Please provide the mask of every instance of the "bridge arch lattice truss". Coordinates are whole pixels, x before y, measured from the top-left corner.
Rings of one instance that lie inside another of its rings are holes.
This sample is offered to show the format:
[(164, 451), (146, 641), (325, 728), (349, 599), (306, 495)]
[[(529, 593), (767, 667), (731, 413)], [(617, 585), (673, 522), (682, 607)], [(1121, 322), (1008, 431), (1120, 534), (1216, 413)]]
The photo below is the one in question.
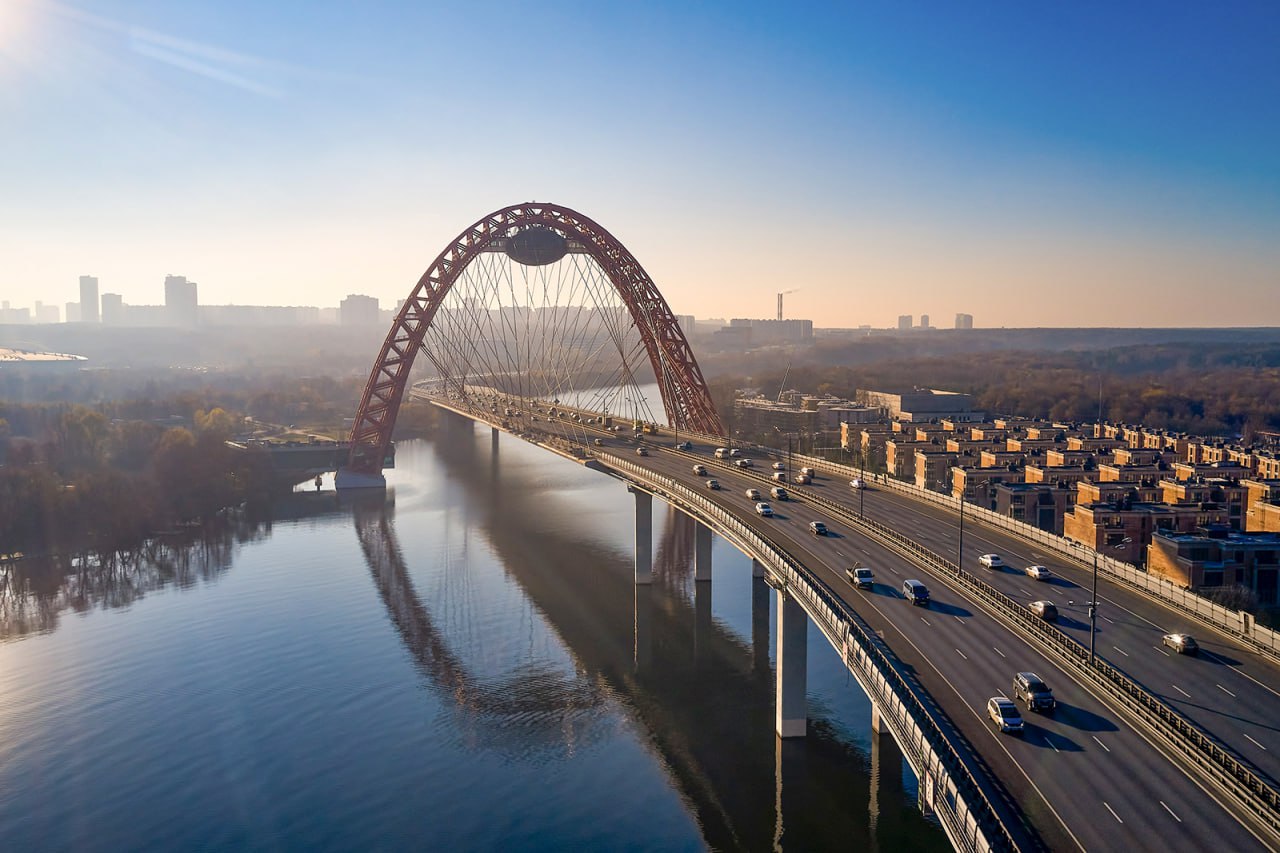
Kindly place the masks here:
[(397, 314), (372, 369), (353, 424), (348, 468), (359, 473), (380, 472), (414, 361), (444, 299), (464, 271), (481, 253), (491, 252), (524, 230), (535, 228), (552, 230), (598, 263), (626, 307), (642, 341), (659, 388), (668, 423), (680, 429), (721, 436), (725, 432), (689, 343), (662, 295), (635, 257), (610, 233), (588, 217), (561, 205), (531, 202), (507, 207), (489, 214), (465, 229), (443, 250), (419, 280)]

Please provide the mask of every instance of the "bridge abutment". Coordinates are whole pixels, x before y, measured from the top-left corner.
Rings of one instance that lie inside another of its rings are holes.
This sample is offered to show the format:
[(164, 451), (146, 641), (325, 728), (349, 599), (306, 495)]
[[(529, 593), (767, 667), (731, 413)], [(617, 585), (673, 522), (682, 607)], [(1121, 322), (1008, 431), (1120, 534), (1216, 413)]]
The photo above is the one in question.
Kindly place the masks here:
[(628, 485), (628, 490), (635, 496), (635, 583), (639, 585), (652, 583), (652, 494)]
[(791, 596), (781, 589), (778, 594), (776, 673), (776, 728), (779, 738), (805, 737), (807, 724), (807, 638), (808, 618), (802, 606)]

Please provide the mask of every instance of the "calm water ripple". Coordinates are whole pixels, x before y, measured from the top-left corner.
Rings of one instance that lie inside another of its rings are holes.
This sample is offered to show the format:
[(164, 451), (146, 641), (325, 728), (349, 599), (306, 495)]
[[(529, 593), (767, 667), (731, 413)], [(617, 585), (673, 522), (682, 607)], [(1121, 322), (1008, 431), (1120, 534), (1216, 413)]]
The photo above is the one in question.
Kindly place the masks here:
[[(632, 503), (620, 483), (505, 437), (495, 463), (487, 435), (456, 428), (434, 441), (402, 444), (388, 495), (359, 501), (306, 493), (282, 500), (270, 525), (243, 524), (201, 555), (104, 573), (85, 571), (7, 590), (0, 621), (0, 850), (637, 850), (882, 848), (947, 849), (941, 832), (919, 816), (894, 767), (872, 826), (867, 701), (816, 632), (810, 650), (811, 737), (779, 745), (772, 732), (772, 679), (767, 624), (751, 614), (768, 589), (753, 585), (747, 559), (717, 540), (714, 588), (695, 592), (688, 560), (693, 529), (684, 518), (655, 507), (657, 583), (640, 591), (631, 583)], [(652, 633), (638, 664), (634, 629), (639, 607)], [(710, 594), (711, 608), (694, 608), (693, 596)]]

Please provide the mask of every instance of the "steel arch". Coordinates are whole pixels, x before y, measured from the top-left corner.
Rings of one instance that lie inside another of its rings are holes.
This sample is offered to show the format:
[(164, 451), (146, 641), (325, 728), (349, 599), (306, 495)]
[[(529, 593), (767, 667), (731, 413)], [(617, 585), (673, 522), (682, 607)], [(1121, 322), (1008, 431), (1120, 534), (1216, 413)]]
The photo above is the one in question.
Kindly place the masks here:
[(441, 303), (468, 264), (497, 240), (533, 226), (547, 227), (576, 242), (601, 266), (626, 305), (643, 341), (658, 384), (669, 423), (679, 428), (713, 435), (724, 435), (724, 429), (690, 346), (664, 298), (634, 256), (609, 232), (592, 220), (571, 209), (555, 204), (530, 202), (504, 208), (486, 216), (467, 228), (442, 251), (418, 282), (395, 317), (366, 384), (351, 433), (348, 468), (356, 473), (380, 473), (413, 363)]

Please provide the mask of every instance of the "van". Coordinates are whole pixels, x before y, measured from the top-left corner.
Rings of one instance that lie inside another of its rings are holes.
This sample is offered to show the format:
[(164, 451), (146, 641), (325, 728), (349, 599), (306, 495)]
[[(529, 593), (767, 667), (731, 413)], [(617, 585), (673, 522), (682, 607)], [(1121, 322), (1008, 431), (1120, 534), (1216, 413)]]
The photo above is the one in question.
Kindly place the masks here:
[(721, 447), (716, 449), (714, 453), (715, 458), (722, 459), (730, 457), (730, 451), (726, 448)]
[(918, 605), (927, 606), (930, 599), (929, 591), (923, 583), (914, 579), (909, 579), (904, 581), (902, 588), (902, 592), (905, 598), (914, 605)]
[(777, 482), (787, 482), (787, 477), (784, 472), (774, 472), (771, 476), (772, 479)]

